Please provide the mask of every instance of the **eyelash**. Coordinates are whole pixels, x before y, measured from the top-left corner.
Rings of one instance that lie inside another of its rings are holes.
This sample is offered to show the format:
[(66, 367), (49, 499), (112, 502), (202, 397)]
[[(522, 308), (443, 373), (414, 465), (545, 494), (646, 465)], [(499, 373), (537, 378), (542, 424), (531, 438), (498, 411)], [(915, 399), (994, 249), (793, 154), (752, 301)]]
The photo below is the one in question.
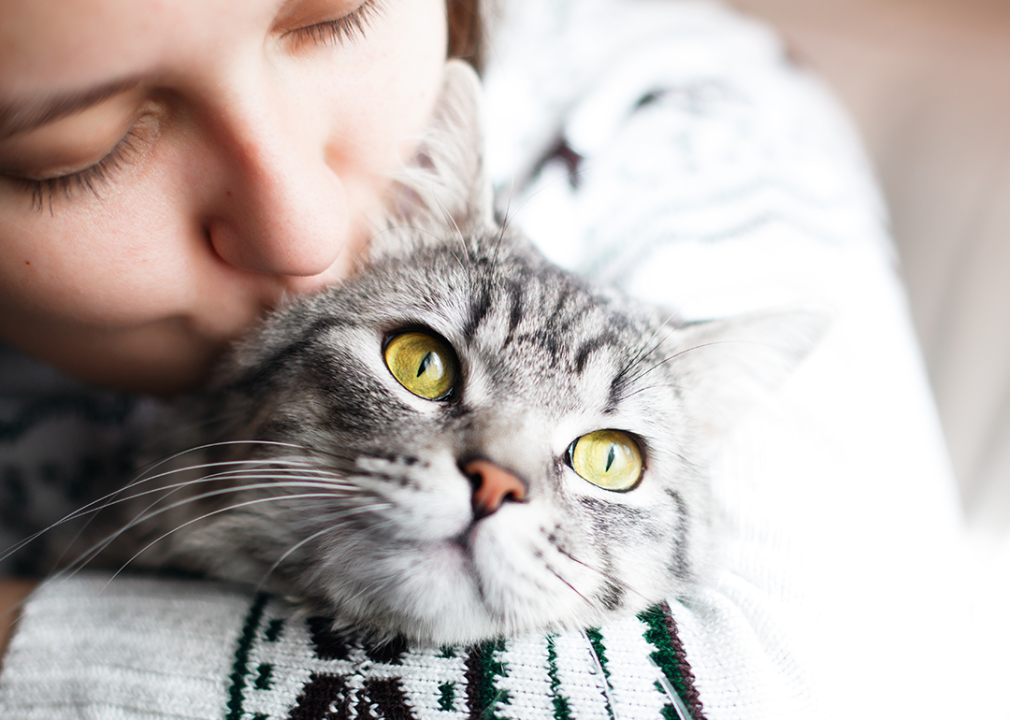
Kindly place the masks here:
[(382, 0), (366, 0), (359, 7), (342, 17), (333, 20), (317, 23), (291, 31), (293, 34), (321, 45), (337, 45), (364, 38), (369, 27), (377, 18), (384, 9)]
[(47, 205), (52, 213), (53, 198), (58, 195), (68, 198), (76, 192), (84, 191), (99, 198), (99, 187), (107, 183), (113, 173), (137, 151), (138, 132), (131, 128), (110, 153), (96, 163), (80, 171), (60, 176), (40, 180), (22, 179), (18, 181), (31, 196), (32, 207), (41, 212)]

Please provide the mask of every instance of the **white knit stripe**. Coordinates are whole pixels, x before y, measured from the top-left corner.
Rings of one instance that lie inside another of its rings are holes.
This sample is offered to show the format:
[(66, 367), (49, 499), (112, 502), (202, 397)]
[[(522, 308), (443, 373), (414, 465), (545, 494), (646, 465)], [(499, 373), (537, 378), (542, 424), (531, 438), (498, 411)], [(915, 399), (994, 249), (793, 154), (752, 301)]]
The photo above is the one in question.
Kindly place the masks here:
[(597, 668), (590, 644), (582, 633), (565, 632), (557, 636), (554, 640), (557, 655), (558, 675), (561, 682), (561, 692), (568, 700), (572, 718), (580, 720), (612, 720), (607, 708), (605, 685), (606, 681)]
[(7, 655), (0, 695), (0, 716), (7, 720), (77, 720), (82, 717), (111, 718), (174, 718), (190, 720), (221, 720), (235, 644), (249, 601), (248, 597), (209, 583), (167, 582), (123, 577), (109, 583), (106, 575), (82, 574), (63, 582), (44, 584), (28, 604)]
[[(465, 720), (469, 715), (466, 706), (465, 653), (457, 647), (451, 653), (452, 657), (445, 657), (441, 650), (431, 649), (410, 652), (404, 657), (402, 666), (404, 675), (401, 684), (414, 711), (414, 715), (420, 720)], [(441, 709), (442, 686), (451, 682), (453, 690), (452, 709), (448, 711)]]
[[(312, 673), (321, 669), (323, 663), (316, 658), (306, 623), (292, 620), (290, 607), (272, 600), (266, 606), (249, 653), (249, 659), (245, 674), (246, 683), (244, 689), (242, 707), (246, 714), (263, 714), (272, 720), (286, 718)], [(255, 684), (260, 674), (259, 668), (268, 665), (272, 668), (270, 687), (260, 688)], [(280, 623), (275, 639), (267, 639), (273, 622)]]
[(501, 706), (499, 712), (500, 717), (518, 720), (554, 720), (554, 707), (548, 663), (548, 648), (547, 637), (540, 635), (528, 635), (509, 640), (500, 656), (506, 666), (507, 674), (498, 681), (498, 687), (507, 691), (509, 696), (508, 704)]
[(669, 703), (668, 697), (655, 686), (662, 676), (660, 668), (649, 661), (650, 654), (656, 650), (644, 637), (648, 626), (636, 617), (629, 617), (608, 624), (600, 629), (605, 645), (612, 699), (615, 705), (615, 715), (621, 720), (654, 720), (661, 717), (662, 708)]

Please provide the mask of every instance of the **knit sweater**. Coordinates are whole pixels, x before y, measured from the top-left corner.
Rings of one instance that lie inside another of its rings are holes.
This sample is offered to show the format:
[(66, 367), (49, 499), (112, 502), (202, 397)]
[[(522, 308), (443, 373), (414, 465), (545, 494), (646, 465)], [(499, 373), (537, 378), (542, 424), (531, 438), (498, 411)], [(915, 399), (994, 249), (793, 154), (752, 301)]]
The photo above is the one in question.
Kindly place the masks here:
[(27, 605), (0, 678), (0, 716), (7, 718), (207, 718), (293, 720), (304, 718), (683, 718), (740, 719), (1007, 717), (1010, 707), (992, 691), (1008, 669), (1003, 654), (984, 652), (1010, 635), (997, 613), (979, 615), (950, 472), (898, 279), (884, 211), (861, 153), (846, 122), (816, 82), (788, 61), (774, 36), (712, 4), (664, 0), (514, 0), (500, 17), (487, 54), (488, 164), (498, 188), (498, 207), (557, 261), (698, 320), (797, 303), (824, 307), (834, 319), (827, 337), (779, 391), (735, 425), (712, 471), (718, 533), (711, 565), (695, 586), (661, 606), (599, 629), (505, 639), (470, 648), (379, 647), (330, 632), (324, 618), (304, 617), (279, 599), (203, 582), (83, 575), (45, 585)]

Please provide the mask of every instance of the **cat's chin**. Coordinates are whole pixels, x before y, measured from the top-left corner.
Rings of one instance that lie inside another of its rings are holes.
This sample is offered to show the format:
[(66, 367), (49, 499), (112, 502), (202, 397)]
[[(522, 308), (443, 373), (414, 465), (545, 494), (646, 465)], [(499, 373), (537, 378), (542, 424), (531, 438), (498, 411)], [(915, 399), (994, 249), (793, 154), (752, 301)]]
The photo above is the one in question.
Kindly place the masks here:
[(535, 633), (580, 630), (601, 625), (608, 619), (608, 614), (586, 609), (575, 611), (568, 617), (556, 617), (546, 622), (542, 608), (514, 608), (506, 615), (497, 615), (480, 606), (453, 603), (448, 606), (422, 608), (416, 607), (406, 614), (395, 612), (361, 616), (337, 612), (334, 616), (334, 629), (345, 630), (350, 629), (381, 642), (397, 637), (403, 637), (413, 644), (421, 646), (467, 645), (493, 639)]
[(325, 593), (336, 627), (357, 629), (382, 640), (400, 635), (415, 643), (427, 645), (467, 644), (499, 637), (597, 626), (612, 616), (628, 614), (654, 603), (642, 596), (627, 599), (619, 608), (607, 609), (588, 598), (598, 593), (597, 580), (576, 563), (572, 578), (564, 578), (536, 553), (516, 552), (502, 534), (488, 527), (485, 532), (472, 532), (464, 538), (450, 538), (392, 561), (388, 559), (384, 574), (391, 582), (379, 583), (372, 574), (352, 583), (335, 578)]

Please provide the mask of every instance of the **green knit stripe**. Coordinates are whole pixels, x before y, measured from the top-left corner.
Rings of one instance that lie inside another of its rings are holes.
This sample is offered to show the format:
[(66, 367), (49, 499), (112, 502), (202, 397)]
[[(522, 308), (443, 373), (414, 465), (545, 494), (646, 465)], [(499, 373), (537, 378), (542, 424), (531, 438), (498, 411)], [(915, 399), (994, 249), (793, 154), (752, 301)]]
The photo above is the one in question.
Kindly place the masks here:
[(245, 620), (242, 631), (236, 650), (230, 678), (231, 684), (229, 691), (228, 710), (225, 720), (240, 720), (243, 713), (243, 694), (245, 687), (249, 653), (262, 618), (267, 599), (266, 595), (258, 594), (255, 599)]
[(605, 649), (606, 650), (602, 635), (598, 628), (594, 628), (585, 630), (585, 635), (588, 639), (590, 643), (590, 651), (596, 658), (604, 676), (603, 681), (605, 686), (604, 691), (606, 702), (606, 708), (608, 715), (611, 720), (615, 720), (615, 715), (611, 696), (610, 675)]
[(444, 711), (450, 711), (453, 709), (455, 698), (455, 683), (451, 682), (445, 682), (438, 687), (440, 693), (439, 702), (439, 708)]
[(571, 713), (568, 701), (559, 691), (560, 685), (560, 681), (558, 677), (557, 656), (554, 641), (555, 635), (552, 634), (547, 636), (548, 671), (554, 711), (553, 716), (555, 720), (572, 720)]
[(586, 635), (590, 641), (592, 648), (598, 659), (601, 667), (606, 678), (610, 678), (610, 673), (608, 667), (608, 663), (605, 652), (605, 647), (600, 629), (587, 629)]
[(669, 705), (663, 709), (664, 718), (679, 720), (685, 711), (694, 720), (702, 720), (700, 700), (692, 683), (693, 677), (686, 676), (686, 658), (682, 657), (683, 652), (678, 652), (668, 626), (667, 609), (662, 606), (656, 606), (639, 614), (638, 618), (648, 626), (643, 636), (656, 649), (650, 656), (663, 673), (676, 693), (683, 706), (681, 712)]

